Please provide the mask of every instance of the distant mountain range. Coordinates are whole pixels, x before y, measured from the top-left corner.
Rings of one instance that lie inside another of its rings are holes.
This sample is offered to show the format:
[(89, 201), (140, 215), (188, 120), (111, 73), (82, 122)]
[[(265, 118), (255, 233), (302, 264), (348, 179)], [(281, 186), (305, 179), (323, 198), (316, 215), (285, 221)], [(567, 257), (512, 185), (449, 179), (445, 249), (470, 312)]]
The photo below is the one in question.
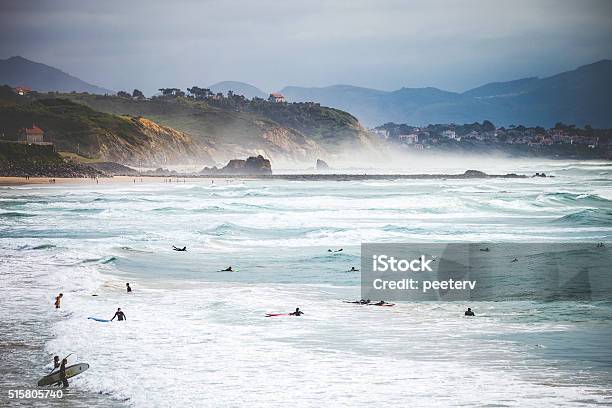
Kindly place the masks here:
[(69, 92), (73, 91), (100, 94), (111, 94), (115, 92), (90, 84), (51, 66), (40, 63), (34, 62), (19, 56), (15, 56), (4, 60), (0, 60), (0, 85), (21, 86), (26, 87), (41, 92), (57, 91), (62, 92)]
[(234, 81), (223, 81), (212, 85), (208, 87), (212, 92), (216, 93), (220, 93), (227, 94), (227, 92), (231, 90), (234, 94), (242, 95), (249, 99), (256, 97), (261, 98), (267, 98), (268, 94), (264, 93), (263, 91), (256, 87), (247, 83)]
[[(385, 91), (346, 85), (338, 85), (316, 88), (288, 86), (280, 91), (290, 103), (310, 101), (349, 112), (356, 117), (365, 125), (370, 127), (390, 122), (424, 125), (432, 123), (470, 123), (487, 119), (499, 126), (519, 125), (551, 127), (558, 121), (581, 126), (589, 124), (593, 127), (612, 128), (612, 60), (604, 60), (547, 78), (525, 78), (512, 81), (489, 83), (462, 93), (450, 92), (431, 87), (423, 88), (404, 88), (394, 91)], [(12, 57), (6, 60), (0, 60), (0, 85), (26, 86), (38, 91), (85, 92), (101, 94), (114, 92), (85, 82), (50, 66), (33, 62), (21, 57)], [(211, 91), (225, 93), (229, 90), (250, 98), (256, 97), (265, 98), (269, 95), (253, 85), (234, 81), (223, 81), (210, 86)]]
[(434, 88), (404, 88), (390, 92), (347, 85), (338, 85), (320, 88), (286, 87), (281, 91), (288, 101), (313, 101), (350, 112), (368, 127), (389, 122), (406, 123), (414, 125), (425, 125), (431, 123), (470, 123), (487, 119), (499, 126), (514, 124), (552, 126), (558, 121), (581, 126), (589, 124), (595, 127), (612, 127), (612, 60), (603, 60), (598, 62), (547, 78), (527, 78), (506, 82), (490, 83), (461, 93), (449, 92)]

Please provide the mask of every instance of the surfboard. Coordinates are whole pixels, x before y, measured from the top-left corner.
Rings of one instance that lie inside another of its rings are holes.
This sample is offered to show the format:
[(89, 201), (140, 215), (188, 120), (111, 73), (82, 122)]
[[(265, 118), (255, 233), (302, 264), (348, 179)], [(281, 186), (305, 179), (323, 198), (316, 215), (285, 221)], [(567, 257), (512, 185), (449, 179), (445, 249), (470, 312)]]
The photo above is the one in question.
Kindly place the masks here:
[[(66, 378), (70, 378), (80, 374), (88, 369), (89, 365), (85, 363), (78, 364), (72, 365), (65, 369), (66, 374)], [(37, 382), (38, 386), (42, 386), (51, 385), (61, 381), (59, 370), (53, 373), (43, 377)]]
[(289, 314), (288, 313), (280, 314), (275, 314), (267, 313), (266, 316), (267, 317), (285, 316), (289, 316)]
[(93, 317), (89, 317), (87, 318), (98, 322), (110, 322), (110, 320), (106, 319), (99, 318)]

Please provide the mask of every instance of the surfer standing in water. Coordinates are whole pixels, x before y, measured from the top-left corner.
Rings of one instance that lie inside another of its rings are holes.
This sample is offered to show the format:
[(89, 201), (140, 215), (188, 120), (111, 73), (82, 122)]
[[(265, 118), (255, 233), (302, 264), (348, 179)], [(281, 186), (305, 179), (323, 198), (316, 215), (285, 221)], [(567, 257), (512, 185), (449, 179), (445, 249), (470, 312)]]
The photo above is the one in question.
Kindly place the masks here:
[(67, 388), (69, 385), (66, 375), (66, 368), (67, 360), (68, 359), (64, 358), (61, 363), (59, 369), (60, 379), (63, 386), (63, 388)]
[(291, 316), (300, 316), (304, 314), (301, 310), (300, 312), (299, 306), (294, 312), (288, 314)]
[(126, 287), (127, 293), (131, 293), (132, 291), (131, 286), (130, 288), (130, 283), (126, 283)]
[(53, 365), (53, 369), (52, 371), (60, 367), (60, 360), (58, 355), (54, 356)]
[(59, 293), (59, 294), (55, 299), (55, 308), (58, 309), (59, 309), (61, 304), (61, 300), (63, 297), (63, 293)]
[(125, 316), (124, 312), (122, 312), (121, 308), (118, 308), (117, 311), (111, 320), (112, 321), (117, 317), (119, 322), (120, 321), (127, 320), (126, 316)]
[(475, 316), (474, 312), (468, 307), (464, 314), (466, 316)]

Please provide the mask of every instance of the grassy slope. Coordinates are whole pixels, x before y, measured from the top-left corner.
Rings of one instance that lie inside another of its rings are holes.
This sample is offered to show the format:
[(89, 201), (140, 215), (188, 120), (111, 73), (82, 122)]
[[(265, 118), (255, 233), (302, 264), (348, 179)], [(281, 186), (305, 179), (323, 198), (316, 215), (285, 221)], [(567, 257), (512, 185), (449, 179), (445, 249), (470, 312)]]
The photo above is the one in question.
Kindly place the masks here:
[(104, 96), (81, 94), (64, 95), (76, 102), (82, 103), (100, 111), (119, 114), (141, 115), (157, 122), (186, 132), (201, 140), (215, 145), (220, 150), (226, 150), (233, 154), (242, 149), (256, 150), (262, 149), (271, 154), (281, 153), (297, 159), (301, 158), (310, 160), (328, 152), (338, 152), (345, 143), (358, 148), (363, 147), (369, 136), (354, 117), (340, 110), (313, 105), (301, 104), (273, 104), (265, 103), (235, 109), (234, 107), (218, 107), (204, 101), (198, 101), (188, 98), (160, 98), (138, 101), (111, 96)]
[(78, 153), (83, 156), (93, 159), (124, 162), (125, 163), (139, 161), (161, 164), (184, 158), (192, 158), (203, 163), (211, 163), (207, 147), (198, 143), (194, 143), (190, 136), (140, 118), (119, 116), (94, 110), (84, 105), (60, 98), (48, 97), (35, 100), (28, 98), (15, 99), (5, 96), (0, 90), (0, 130), (7, 138), (15, 136), (21, 128), (30, 126), (34, 123), (45, 130), (45, 139), (54, 142), (58, 150)]

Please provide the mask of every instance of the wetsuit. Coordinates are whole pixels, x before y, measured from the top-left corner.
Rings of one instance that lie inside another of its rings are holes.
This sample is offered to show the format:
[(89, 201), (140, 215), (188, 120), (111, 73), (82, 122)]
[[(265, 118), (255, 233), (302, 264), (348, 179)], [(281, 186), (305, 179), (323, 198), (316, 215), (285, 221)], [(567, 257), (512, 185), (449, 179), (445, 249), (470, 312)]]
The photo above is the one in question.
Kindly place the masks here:
[(64, 361), (62, 361), (59, 371), (60, 377), (60, 379), (64, 388), (68, 387), (69, 385), (66, 375), (65, 368), (66, 370), (66, 365), (65, 367), (66, 362)]
[(55, 308), (59, 309), (60, 307), (61, 301), (61, 297), (59, 296), (58, 295), (55, 299)]
[(470, 310), (466, 310), (468, 311), (465, 311), (464, 315), (467, 316), (475, 316), (474, 312)]
[(120, 321), (127, 320), (126, 316), (125, 315), (122, 311), (117, 311), (111, 320), (111, 321), (114, 320), (115, 317), (117, 317), (119, 322)]

